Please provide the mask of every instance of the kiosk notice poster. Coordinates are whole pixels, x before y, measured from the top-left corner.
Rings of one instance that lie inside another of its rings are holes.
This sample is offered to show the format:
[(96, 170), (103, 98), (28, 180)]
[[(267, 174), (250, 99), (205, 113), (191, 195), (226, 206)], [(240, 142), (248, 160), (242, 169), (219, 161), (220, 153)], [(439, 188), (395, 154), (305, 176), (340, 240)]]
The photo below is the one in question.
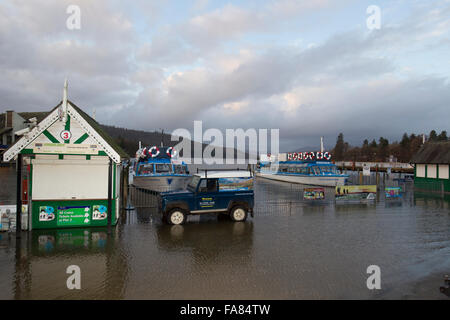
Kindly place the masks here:
[(354, 185), (350, 186), (336, 186), (335, 192), (336, 200), (361, 200), (365, 199), (367, 200), (371, 200), (375, 199), (375, 195), (377, 192), (376, 185)]
[(401, 187), (386, 187), (385, 190), (385, 195), (386, 199), (401, 198), (402, 196), (401, 190), (402, 191)]
[(303, 196), (305, 200), (324, 200), (325, 198), (325, 189), (323, 188), (306, 188), (305, 190), (304, 188)]
[(370, 166), (366, 165), (364, 165), (363, 168), (363, 176), (369, 176), (371, 175)]
[(69, 206), (67, 207), (58, 207), (57, 224), (59, 226), (72, 226), (89, 225), (91, 220), (90, 215), (90, 206)]
[(94, 206), (93, 207), (93, 212), (92, 219), (95, 220), (103, 220), (107, 218), (107, 207), (103, 205), (96, 205)]

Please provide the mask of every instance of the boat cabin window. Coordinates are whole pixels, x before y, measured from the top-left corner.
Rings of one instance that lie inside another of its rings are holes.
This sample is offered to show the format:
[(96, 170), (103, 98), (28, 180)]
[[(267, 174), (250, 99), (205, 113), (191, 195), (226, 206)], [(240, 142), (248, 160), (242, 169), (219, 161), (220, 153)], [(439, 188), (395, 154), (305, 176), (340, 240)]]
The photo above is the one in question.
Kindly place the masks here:
[(166, 164), (162, 163), (164, 164), (155, 164), (156, 168), (156, 172), (159, 173), (170, 173), (172, 172), (172, 168), (170, 164)]
[(144, 175), (153, 174), (154, 170), (153, 164), (141, 164), (139, 167), (138, 175)]
[(296, 172), (296, 168), (294, 167), (288, 167), (288, 172), (291, 173), (295, 173)]
[(314, 175), (320, 175), (320, 172), (319, 167), (313, 167), (311, 168)]
[(174, 173), (177, 174), (186, 174), (186, 167), (183, 165), (174, 165)]
[(307, 167), (297, 167), (296, 170), (297, 168), (297, 173), (302, 174), (306, 174), (306, 175), (310, 173), (309, 170), (309, 168)]
[(285, 166), (280, 166), (280, 172), (287, 172), (287, 167)]
[(337, 174), (337, 172), (336, 167), (332, 166), (324, 166), (320, 167), (320, 168), (323, 174)]

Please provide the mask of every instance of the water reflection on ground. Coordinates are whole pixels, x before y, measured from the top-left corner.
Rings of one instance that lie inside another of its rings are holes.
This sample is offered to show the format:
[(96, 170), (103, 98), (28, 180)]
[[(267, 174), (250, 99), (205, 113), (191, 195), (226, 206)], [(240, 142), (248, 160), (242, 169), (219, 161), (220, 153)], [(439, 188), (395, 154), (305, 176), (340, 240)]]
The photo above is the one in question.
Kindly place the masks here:
[[(107, 228), (48, 230), (36, 230), (24, 235), (17, 248), (14, 237), (2, 233), (0, 241), (0, 299), (67, 299), (72, 298), (95, 299), (294, 299), (379, 299), (414, 298), (447, 299), (439, 290), (443, 275), (450, 272), (450, 199), (414, 193), (412, 186), (405, 186), (403, 199), (387, 201), (381, 193), (376, 200), (363, 203), (334, 202), (332, 189), (326, 191), (326, 200), (315, 202), (302, 201), (302, 186), (257, 179), (255, 217), (244, 223), (236, 223), (211, 215), (190, 217), (188, 223), (182, 226), (164, 225), (155, 209), (143, 208), (128, 212), (120, 224), (109, 233)], [(372, 292), (366, 288), (367, 267), (373, 264), (379, 265), (382, 273), (382, 290)], [(71, 264), (79, 265), (82, 273), (82, 290), (68, 290), (66, 268)]]

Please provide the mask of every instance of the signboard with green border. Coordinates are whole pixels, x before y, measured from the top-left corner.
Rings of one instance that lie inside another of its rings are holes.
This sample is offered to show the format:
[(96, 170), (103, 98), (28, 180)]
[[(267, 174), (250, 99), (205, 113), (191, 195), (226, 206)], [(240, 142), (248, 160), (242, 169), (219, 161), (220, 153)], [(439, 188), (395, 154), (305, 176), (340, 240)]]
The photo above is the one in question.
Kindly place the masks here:
[[(102, 226), (107, 226), (107, 202), (106, 198), (101, 200), (66, 200), (60, 201), (52, 200), (32, 201), (32, 225), (33, 229), (44, 229), (91, 226), (89, 227)], [(112, 225), (116, 224), (115, 211), (115, 201), (113, 198), (112, 205)]]
[(91, 206), (69, 206), (65, 207), (58, 207), (57, 214), (57, 226), (71, 226), (86, 225), (86, 226), (90, 225), (91, 219)]

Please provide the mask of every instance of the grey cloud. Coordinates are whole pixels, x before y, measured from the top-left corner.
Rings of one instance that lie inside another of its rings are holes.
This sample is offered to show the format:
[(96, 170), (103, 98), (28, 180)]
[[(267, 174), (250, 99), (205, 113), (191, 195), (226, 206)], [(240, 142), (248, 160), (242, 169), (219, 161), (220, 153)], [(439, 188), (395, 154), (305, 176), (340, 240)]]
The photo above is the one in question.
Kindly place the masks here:
[[(47, 110), (60, 100), (64, 77), (69, 76), (69, 98), (89, 113), (95, 108), (100, 122), (145, 130), (191, 128), (195, 119), (204, 120), (204, 127), (233, 128), (280, 128), (284, 148), (291, 149), (305, 145), (315, 145), (319, 136), (324, 134), (328, 143), (334, 143), (336, 134), (342, 131), (353, 144), (365, 138), (384, 136), (391, 138), (398, 137), (405, 131), (428, 131), (432, 128), (446, 129), (445, 118), (435, 116), (447, 112), (450, 100), (448, 78), (431, 75), (398, 75), (395, 55), (413, 50), (420, 52), (445, 40), (445, 35), (435, 36), (433, 32), (447, 30), (449, 6), (439, 6), (434, 12), (419, 12), (395, 25), (386, 25), (376, 33), (357, 29), (332, 35), (329, 39), (309, 49), (284, 45), (253, 48), (245, 42), (244, 36), (251, 34), (275, 34), (284, 28), (284, 22), (316, 9), (337, 6), (335, 1), (280, 1), (256, 11), (227, 6), (180, 23), (153, 30), (151, 41), (143, 42), (133, 21), (134, 16), (146, 17), (145, 11), (155, 7), (155, 16), (164, 9), (155, 2), (139, 1), (135, 6), (126, 8), (118, 2), (96, 1), (74, 1), (82, 7), (82, 30), (75, 32), (65, 29), (65, 8), (71, 1), (45, 0), (42, 4), (22, 1), (0, 4), (0, 66), (2, 70), (0, 81), (1, 110), (12, 108), (22, 111)], [(239, 61), (235, 68), (220, 68), (218, 61), (225, 56)], [(226, 54), (224, 48), (230, 43), (236, 47), (232, 50), (246, 49), (252, 54), (243, 60), (236, 51)]]
[[(13, 108), (20, 111), (47, 110), (56, 104), (62, 96), (62, 85), (66, 76), (69, 80), (69, 96), (80, 105), (99, 107), (117, 108), (135, 99), (128, 77), (134, 70), (135, 66), (129, 55), (135, 43), (135, 36), (130, 22), (122, 14), (115, 12), (108, 1), (72, 1), (47, 0), (39, 2), (19, 1), (0, 4), (0, 64), (2, 71), (0, 82), (0, 93), (2, 98), (0, 109)], [(67, 14), (66, 9), (69, 4), (78, 4), (81, 9), (81, 30), (67, 30), (66, 25)]]

